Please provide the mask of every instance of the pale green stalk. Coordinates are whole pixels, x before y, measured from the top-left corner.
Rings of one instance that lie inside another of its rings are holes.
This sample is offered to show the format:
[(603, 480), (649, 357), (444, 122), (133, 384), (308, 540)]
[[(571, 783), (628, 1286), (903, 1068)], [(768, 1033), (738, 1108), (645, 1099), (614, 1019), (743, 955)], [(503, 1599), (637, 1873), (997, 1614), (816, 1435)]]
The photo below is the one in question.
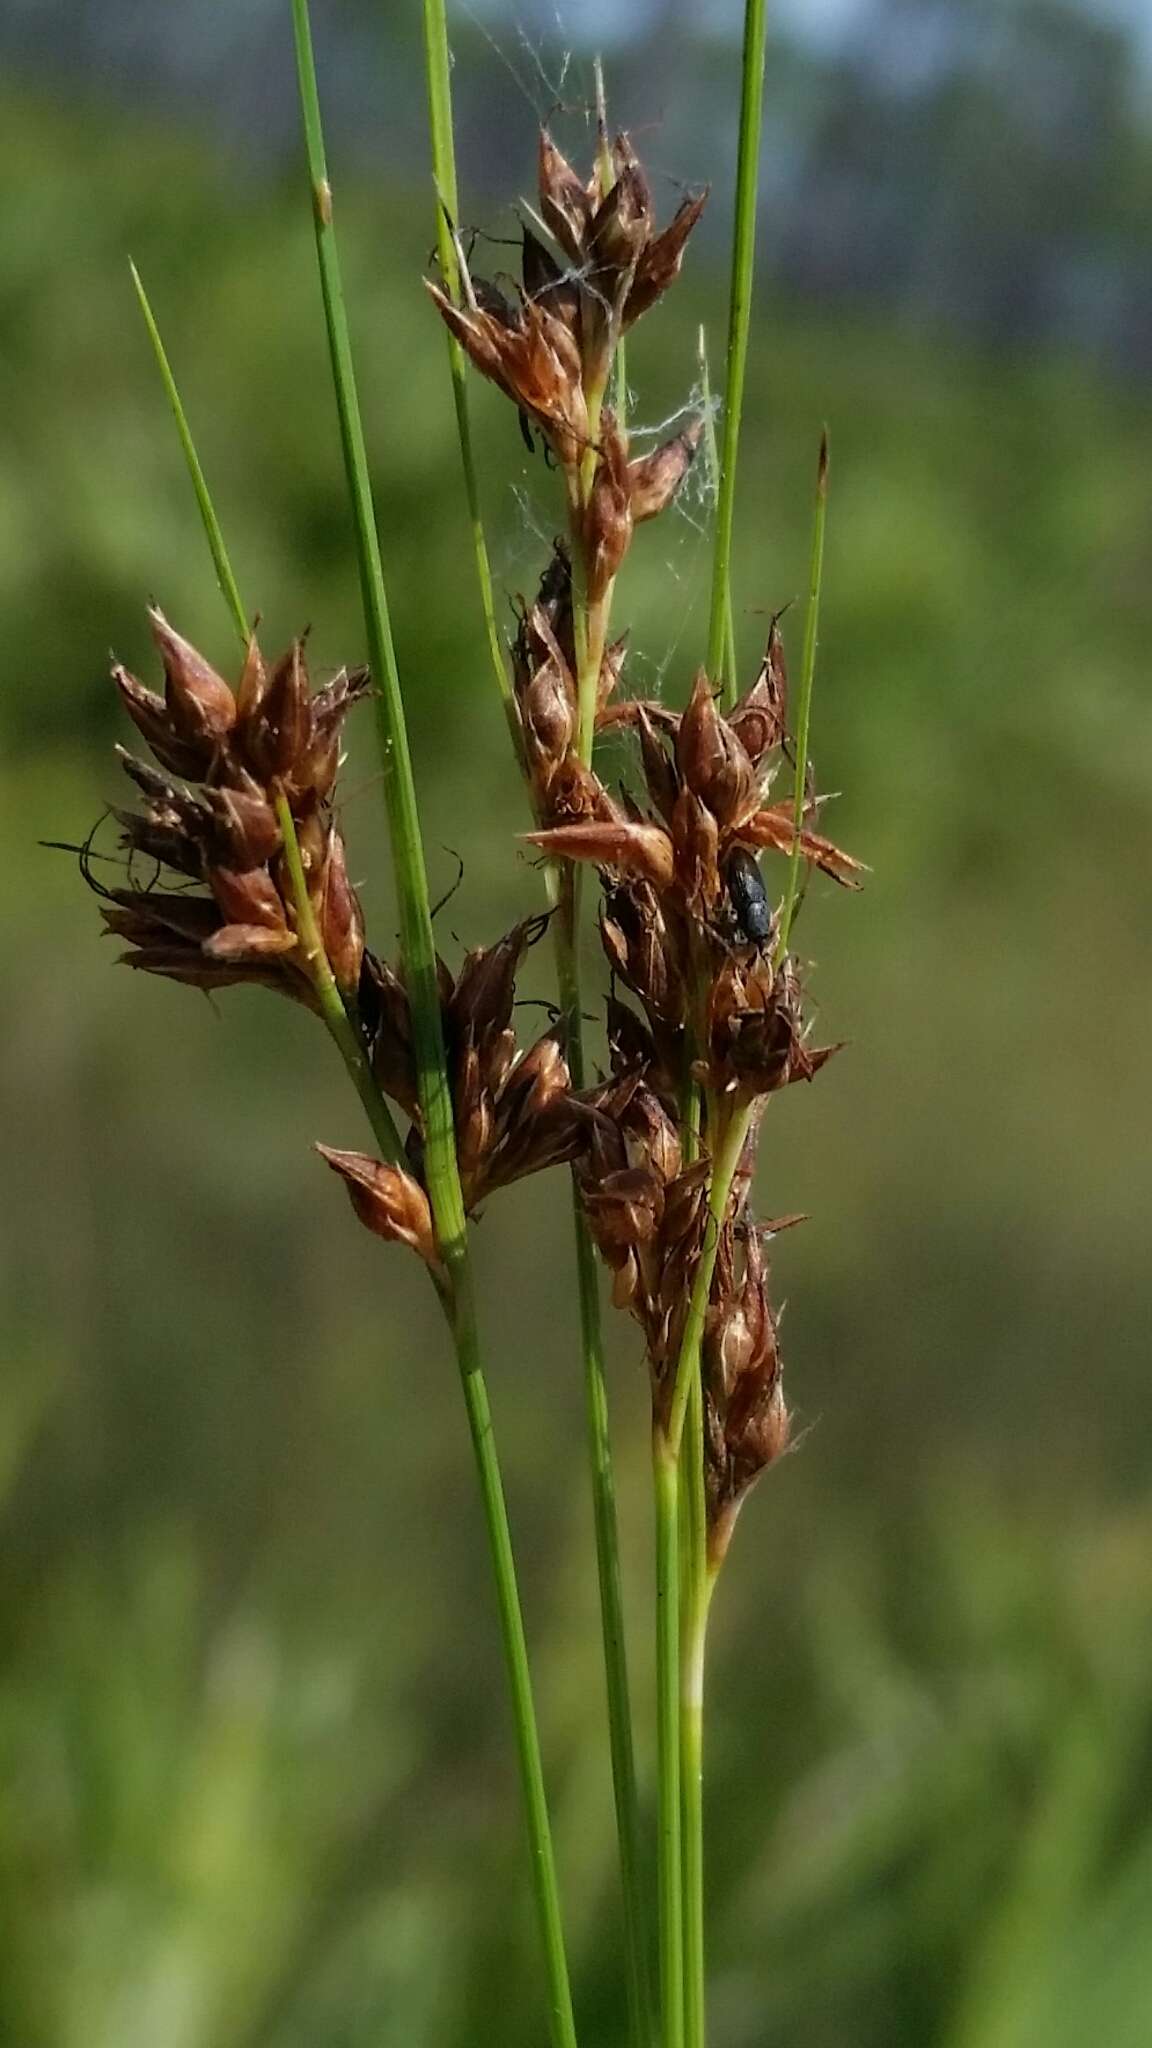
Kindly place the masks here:
[[(686, 1547), (691, 1584), (682, 1590), (680, 1745), (684, 1836), (683, 1853), (685, 1972), (685, 2048), (705, 2048), (702, 1799), (703, 1692), (707, 1617), (716, 1573), (695, 1538)], [(732, 1106), (715, 1151), (709, 1195), (707, 1232), (694, 1278), (675, 1376), (667, 1433), (670, 1448), (691, 1466), (696, 1456), (697, 1409), (701, 1398), (701, 1348), (720, 1236), (751, 1117), (751, 1105)], [(812, 544), (809, 595), (797, 717), (793, 850), (774, 963), (784, 957), (797, 901), (811, 709), (819, 619), (827, 496), (827, 436), (821, 441)], [(716, 1131), (715, 1105), (711, 1105), (710, 1130)]]
[[(737, 461), (752, 302), (765, 53), (765, 0), (746, 0), (742, 60), (742, 88), (732, 252), (723, 439), (716, 527), (707, 668), (714, 677), (721, 669), (728, 612)], [(725, 690), (724, 703), (734, 701), (734, 674)]]
[(550, 1993), (550, 2030), (554, 2048), (575, 2048), (575, 2032), (554, 1861), (524, 1630), (506, 1510), (482, 1369), (467, 1232), (456, 1155), (451, 1096), (444, 1052), (430, 906), (402, 695), (392, 637), (341, 283), (307, 0), (292, 0), (298, 71), (322, 294), (348, 490), (352, 507), (369, 653), (376, 685), (380, 752), (400, 911), (405, 975), (411, 1011), (425, 1144), (426, 1181), (452, 1297), (454, 1338), (486, 1520), (512, 1704), (529, 1839), (532, 1881)]
[[(681, 1897), (685, 2048), (693, 2048), (702, 2038), (698, 2024), (703, 2008), (703, 1865), (701, 1755), (702, 1732), (697, 1701), (700, 1689), (691, 1687), (688, 1674), (699, 1638), (699, 1611), (707, 1574), (706, 1504), (704, 1486), (704, 1415), (702, 1373), (698, 1369), (690, 1378), (684, 1430), (678, 1457), (679, 1491), (679, 1790), (681, 1805)], [(695, 1023), (688, 1033), (686, 1073), (681, 1095), (681, 1136), (684, 1165), (699, 1157), (703, 1096), (691, 1073), (701, 1037), (698, 980), (693, 1003)], [(717, 1104), (709, 1098), (709, 1121), (713, 1128)]]
[[(455, 301), (459, 298), (460, 264), (455, 232), (458, 216), (458, 195), (452, 117), (449, 50), (444, 0), (424, 0), (423, 11), (430, 138), (434, 181), (437, 194), (437, 251), (445, 289)], [(468, 400), (466, 359), (462, 348), (451, 332), (445, 331), (473, 554), (489, 656), (516, 748), (520, 751), (519, 725), (496, 618), (492, 576), (481, 506)]]
[[(753, 292), (766, 33), (766, 0), (746, 0), (742, 49), (742, 85), (731, 264), (723, 443), (719, 461), (707, 667), (727, 708), (735, 702), (737, 685), (731, 577), (736, 475)], [(703, 2048), (705, 2033), (703, 1904), (702, 1723), (704, 1636), (708, 1580), (703, 1533), (695, 1529), (688, 1550), (689, 1585), (681, 1590), (686, 1623), (683, 1657), (680, 1742), (684, 1822), (685, 2048)], [(751, 1111), (733, 1107), (718, 1139), (714, 1104), (708, 1135), (714, 1149), (707, 1235), (696, 1270), (672, 1397), (668, 1434), (674, 1452), (679, 1456), (687, 1417), (686, 1450), (695, 1498), (697, 1457), (702, 1462), (702, 1340), (720, 1234)], [(708, 455), (714, 476), (718, 472), (706, 349), (701, 332), (700, 353)]]
[[(720, 468), (705, 327), (701, 324), (698, 334), (698, 361), (700, 376), (701, 403), (704, 421), (704, 447), (708, 478), (718, 506)], [(727, 701), (732, 701), (736, 692), (735, 646), (730, 577), (726, 575), (724, 583), (724, 623), (722, 647), (718, 668), (711, 677), (727, 694)]]
[(811, 707), (818, 638), (828, 491), (828, 442), (826, 430), (820, 444), (810, 560), (809, 590), (797, 717), (793, 824), (794, 836), (787, 883), (774, 959), (778, 965), (786, 953), (798, 899), (799, 875), (802, 856), (801, 836), (806, 802)]
[(721, 1231), (731, 1189), (749, 1127), (752, 1107), (743, 1104), (731, 1107), (713, 1154), (706, 1235), (696, 1269), (678, 1358), (666, 1434), (673, 1451), (678, 1454), (682, 1440), (693, 1374), (700, 1375), (700, 1350)]
[[(691, 1561), (692, 1578), (681, 1605), (680, 1677), (680, 1729), (685, 2011), (684, 2048), (704, 2048), (706, 2037), (705, 1966), (703, 1891), (703, 1711), (707, 1621), (715, 1576), (708, 1564), (703, 1526), (694, 1540)], [(694, 1439), (691, 1401), (685, 1433), (684, 1453), (691, 1456)]]
[[(403, 1157), (403, 1145), (389, 1105), (375, 1083), (358, 1026), (354, 1004), (342, 996), (330, 965), (309, 896), (295, 824), (288, 801), (281, 793), (275, 803), (293, 895), (299, 941), (321, 1015), (353, 1081), (385, 1158), (395, 1165)], [(129, 262), (131, 275), (191, 478), (219, 586), (243, 646), (248, 646), (250, 628), (220, 526), (167, 353), (136, 264)]]
[[(606, 97), (602, 60), (598, 54), (593, 61), (594, 88), (597, 131), (597, 158), (601, 193), (606, 196), (615, 183), (615, 167), (608, 132)], [(625, 427), (627, 410), (626, 343), (622, 334), (616, 342), (612, 377), (613, 403), (617, 425), (622, 431)]]
[[(618, 1527), (596, 1259), (584, 1214), (573, 1186), (573, 1217), (586, 1413), (612, 1777), (619, 1855), (632, 2036), (637, 2048), (648, 2048), (653, 2033), (646, 1939), (638, 1801), (623, 1606)], [(450, 57), (444, 0), (424, 0), (423, 12), (433, 170), (440, 200), (438, 245), (442, 274), (451, 297), (459, 297), (460, 265), (452, 227), (457, 219), (458, 195), (451, 93)], [(464, 353), (449, 335), (449, 354), (462, 464), (489, 648), (519, 761), (524, 765), (519, 719), (495, 622), (490, 569), (473, 451)], [(569, 868), (553, 927), (559, 1000), (566, 1026), (566, 1046), (573, 1086), (581, 1088), (585, 1080), (577, 934), (578, 888), (575, 869)], [(598, 66), (598, 104), (602, 110), (603, 88)]]
[[(732, 1109), (714, 1154), (706, 1238), (696, 1267), (666, 1427), (656, 1438), (657, 1612), (661, 1980), (667, 2048), (702, 2048), (704, 2020), (702, 1741), (703, 1664), (707, 1574), (703, 1533), (690, 1535), (683, 1561), (676, 1537), (677, 1485), (667, 1486), (669, 1469), (690, 1502), (696, 1499), (696, 1476), (682, 1466), (699, 1458), (702, 1478), (702, 1439), (696, 1440), (695, 1405), (701, 1401), (701, 1346), (722, 1223), (749, 1123), (750, 1109)], [(667, 1572), (677, 1572), (684, 1560), (689, 1577), (667, 1588)], [(676, 2000), (672, 2003), (672, 1973), (676, 1972)]]
[(287, 797), (280, 793), (276, 799), (276, 814), (280, 826), (296, 915), (297, 933), (324, 1020), (341, 1053), (386, 1159), (396, 1165), (404, 1159), (403, 1145), (387, 1101), (376, 1085), (360, 1032), (346, 1010), (329, 961), (309, 894), (299, 842)]
[(243, 645), (247, 645), (251, 629), (230, 563), (223, 537), (164, 344), (136, 264), (130, 260), (129, 269), (192, 483), (220, 589)]
[(657, 1743), (658, 1771), (657, 1864), (661, 2048), (684, 2048), (683, 1926), (679, 1644), (680, 1637), (679, 1466), (677, 1450), (658, 1424), (653, 1430), (653, 1467), (655, 1514)]

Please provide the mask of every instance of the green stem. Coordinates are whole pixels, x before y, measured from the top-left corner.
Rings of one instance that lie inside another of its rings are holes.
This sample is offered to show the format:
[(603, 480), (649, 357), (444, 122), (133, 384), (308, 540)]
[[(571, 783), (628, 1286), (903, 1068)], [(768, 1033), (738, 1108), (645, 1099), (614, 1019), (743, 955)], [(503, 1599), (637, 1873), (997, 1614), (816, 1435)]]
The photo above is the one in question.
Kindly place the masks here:
[[(321, 1015), (363, 1103), (378, 1144), (391, 1164), (403, 1158), (403, 1145), (389, 1105), (376, 1084), (368, 1061), (353, 998), (341, 994), (331, 968), (309, 897), (295, 824), (286, 799), (280, 794), (276, 805), (296, 911), (298, 935)], [(250, 629), (223, 535), (162, 337), (138, 270), (131, 262), (130, 272), (176, 427), (221, 591), (242, 643), (247, 646)]]
[[(589, 600), (584, 548), (583, 515), (594, 483), (597, 454), (593, 447), (569, 477), (568, 502), (571, 549), (573, 631), (576, 673), (578, 752), (585, 766), (591, 765), (594, 744), (597, 698), (614, 588), (614, 579), (595, 603)], [(601, 388), (595, 407), (597, 430), (604, 392)], [(590, 423), (593, 411), (593, 395), (588, 400)], [(592, 468), (586, 468), (590, 456)]]
[(721, 1232), (734, 1177), (738, 1167), (751, 1116), (751, 1106), (731, 1107), (714, 1155), (709, 1195), (707, 1231), (696, 1268), (678, 1359), (667, 1428), (668, 1441), (678, 1455), (694, 1376), (699, 1380), (702, 1339)]
[(375, 1082), (360, 1032), (347, 1011), (328, 958), (310, 898), (298, 837), (288, 801), (281, 791), (275, 801), (296, 914), (297, 935), (324, 1022), (344, 1060), (385, 1158), (394, 1165), (404, 1159), (403, 1144), (388, 1103)]
[[(454, 300), (459, 298), (460, 266), (454, 230), (458, 215), (458, 196), (453, 133), (449, 50), (444, 0), (424, 0), (423, 14), (430, 137), (434, 178), (439, 204), (437, 210), (437, 250), (444, 286)], [(472, 437), (465, 355), (460, 345), (446, 329), (451, 381), (474, 560), (489, 657), (518, 754), (521, 746), (519, 723), (496, 618), (492, 575), (480, 502), (479, 480)]]
[(402, 942), (424, 1132), (426, 1181), (451, 1293), (453, 1336), (476, 1459), (496, 1586), (529, 1838), (532, 1880), (550, 1992), (550, 2023), (553, 2048), (574, 2048), (575, 2034), (552, 1845), (518, 1592), (480, 1355), (472, 1272), (456, 1153), (452, 1103), (444, 1048), (430, 905), (401, 687), (392, 637), (340, 274), (307, 0), (292, 0), (298, 72), (322, 295), (348, 490), (352, 508), (369, 654), (374, 674), (381, 762), (401, 921)]
[(732, 252), (723, 443), (715, 541), (708, 655), (708, 673), (718, 675), (722, 663), (730, 583), (736, 471), (752, 303), (760, 144), (765, 61), (765, 0), (746, 0), (742, 57), (742, 88)]
[(694, 1554), (692, 1583), (682, 1606), (681, 1655), (680, 1743), (683, 1828), (682, 1858), (684, 1897), (685, 2048), (705, 2048), (706, 2022), (703, 1887), (703, 1718), (706, 1633), (714, 1576), (708, 1568), (703, 1531)]
[(802, 854), (801, 839), (806, 799), (811, 706), (817, 648), (822, 583), (828, 483), (828, 442), (826, 430), (820, 444), (811, 550), (809, 586), (797, 719), (793, 824), (794, 836), (786, 891), (775, 952), (775, 964), (779, 964), (786, 953), (798, 900), (799, 874)]
[(221, 593), (235, 623), (242, 643), (247, 644), (250, 629), (224, 540), (167, 354), (140, 275), (134, 262), (129, 261), (129, 269), (162, 381), (167, 396), (198, 505)]
[[(707, 1574), (707, 1536), (704, 1479), (704, 1408), (702, 1370), (698, 1369), (690, 1377), (684, 1431), (679, 1453), (680, 1572), (679, 1606), (681, 1653), (680, 1731), (681, 1781), (681, 1851), (685, 2030), (686, 2048), (700, 2048), (701, 2036), (692, 2032), (703, 2006), (702, 1808), (700, 1778), (701, 1733), (698, 1708), (693, 1722), (683, 1676), (697, 1636), (700, 1591)], [(691, 1019), (686, 1034), (685, 1071), (681, 1092), (681, 1138), (685, 1166), (699, 1157), (704, 1092), (693, 1077), (693, 1066), (705, 1034), (707, 982), (699, 959), (693, 959), (691, 979)], [(717, 1105), (710, 1093), (708, 1104), (709, 1129), (716, 1130)]]
[[(618, 1528), (596, 1260), (587, 1224), (573, 1185), (573, 1216), (581, 1341), (611, 1765), (618, 1842), (632, 2035), (637, 2048), (648, 2048), (652, 2040), (651, 1995), (646, 1947), (639, 1814), (623, 1609)], [(441, 270), (452, 297), (459, 295), (459, 254), (452, 230), (458, 211), (450, 58), (444, 0), (424, 0), (423, 13), (433, 171), (440, 201), (437, 230)], [(491, 577), (471, 435), (464, 354), (449, 336), (449, 354), (458, 433), (477, 572), (493, 667), (521, 772), (526, 770), (518, 713), (495, 622)], [(574, 1087), (584, 1085), (583, 1026), (577, 948), (579, 871), (570, 865), (558, 880), (550, 869), (550, 894), (559, 905), (553, 928), (558, 993), (565, 1024), (567, 1054)]]
[(489, 1541), (507, 1678), (511, 1697), (519, 1766), (532, 1852), (533, 1880), (550, 1992), (550, 2035), (556, 2048), (577, 2048), (571, 2002), (558, 1889), (536, 1721), (531, 1676), (509, 1524), (486, 1386), (472, 1328), (458, 1330), (463, 1390)]
[[(597, 164), (599, 169), (601, 198), (605, 198), (615, 185), (615, 168), (608, 133), (606, 98), (602, 59), (597, 55), (593, 61), (594, 89), (597, 131)], [(626, 361), (626, 344), (622, 335), (616, 341), (612, 376), (613, 402), (617, 425), (623, 430), (626, 422), (627, 400)]]
[[(618, 1847), (631, 2032), (637, 2048), (648, 2048), (654, 2037), (631, 1701), (624, 1619), (618, 1524), (596, 1255), (574, 1182), (572, 1200), (585, 1398), (587, 1442), (591, 1482), (611, 1766)], [(565, 1026), (565, 1041), (573, 1087), (584, 1086), (585, 1066), (576, 941), (582, 872), (569, 862), (561, 876), (559, 908), (554, 922), (558, 993)]]
[(656, 1551), (656, 1663), (658, 1767), (658, 1920), (662, 2027), (661, 2048), (683, 2048), (683, 1953), (681, 1841), (679, 1626), (678, 1457), (666, 1434), (656, 1424), (653, 1434), (653, 1455)]
[[(720, 461), (715, 426), (711, 381), (705, 329), (702, 324), (698, 333), (698, 359), (700, 375), (701, 401), (704, 420), (704, 444), (709, 484), (719, 504)], [(719, 666), (712, 679), (720, 685), (725, 704), (734, 702), (737, 687), (734, 630), (730, 577), (726, 575), (724, 585), (724, 630)]]

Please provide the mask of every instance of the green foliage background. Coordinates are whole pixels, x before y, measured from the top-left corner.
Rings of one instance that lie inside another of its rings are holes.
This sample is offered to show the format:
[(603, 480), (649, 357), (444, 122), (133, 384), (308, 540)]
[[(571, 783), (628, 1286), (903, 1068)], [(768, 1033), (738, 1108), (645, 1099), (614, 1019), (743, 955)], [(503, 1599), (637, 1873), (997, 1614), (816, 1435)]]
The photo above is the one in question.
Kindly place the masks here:
[[(0, 2037), (20, 2048), (434, 2048), (541, 2040), (541, 2012), (488, 1587), (452, 1370), (417, 1274), (358, 1231), (309, 1142), (362, 1143), (356, 1104), (313, 1024), (245, 991), (216, 1005), (115, 971), (72, 859), (37, 842), (81, 839), (117, 788), (106, 649), (151, 673), (141, 603), (152, 595), (224, 664), (232, 649), (127, 281), (126, 255), (141, 265), (185, 392), (246, 596), (277, 644), (309, 620), (319, 667), (360, 658), (360, 630), (304, 198), (157, 124), (109, 120), (24, 98), (3, 107), (10, 165), (0, 282), (4, 457), (0, 469), (0, 870), (7, 967), (0, 1106), (5, 1134), (0, 1727)], [(1152, 1544), (1147, 1417), (1149, 637), (1149, 405), (1066, 361), (984, 360), (936, 336), (815, 315), (765, 294), (756, 331), (736, 570), (742, 664), (751, 672), (768, 611), (802, 589), (814, 450), (826, 417), (835, 461), (815, 753), (840, 837), (876, 871), (861, 899), (813, 889), (801, 928), (827, 1028), (852, 1044), (818, 1085), (772, 1108), (763, 1205), (813, 1214), (779, 1249), (792, 1399), (808, 1432), (747, 1510), (718, 1607), (712, 1680), (709, 1845), (716, 2048), (1076, 2048), (1091, 2036), (1135, 2048), (1152, 2032)], [(478, 629), (440, 337), (418, 281), (431, 236), (427, 195), (356, 180), (342, 192), (346, 266), (435, 882), (464, 881), (440, 920), (445, 951), (494, 935), (537, 900), (537, 879), (514, 845), (523, 816)], [(563, 1185), (497, 1203), (478, 1232), (492, 1379), (524, 1572), (587, 2048), (621, 2041), (619, 1954)], [(703, 637), (704, 504), (639, 539), (619, 616), (634, 620), (634, 685), (684, 692)], [(530, 590), (557, 507), (500, 401), (478, 392), (476, 415), (502, 585)], [(639, 1697), (648, 1693), (644, 1385), (630, 1329), (618, 1330), (613, 1374)], [(696, 321), (723, 329), (719, 280), (694, 267), (629, 357), (643, 420), (668, 414), (693, 382)], [(347, 817), (377, 946), (393, 928), (368, 730), (346, 771)], [(530, 180), (528, 126), (510, 162), (510, 193)]]

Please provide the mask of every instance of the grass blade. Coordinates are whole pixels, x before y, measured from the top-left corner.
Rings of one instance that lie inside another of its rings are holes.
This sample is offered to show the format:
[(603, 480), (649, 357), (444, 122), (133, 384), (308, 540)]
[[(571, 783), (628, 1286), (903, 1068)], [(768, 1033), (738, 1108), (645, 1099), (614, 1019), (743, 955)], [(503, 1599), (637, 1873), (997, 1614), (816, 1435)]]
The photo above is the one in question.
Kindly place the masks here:
[(828, 438), (825, 430), (820, 445), (811, 550), (809, 586), (795, 742), (794, 839), (776, 949), (777, 962), (785, 955), (797, 906), (801, 860), (801, 836), (806, 801), (811, 708), (817, 648), (822, 584), (828, 486)]
[[(698, 335), (698, 362), (700, 377), (701, 404), (704, 420), (704, 450), (709, 484), (719, 507), (720, 458), (716, 434), (713, 398), (705, 328), (701, 325)], [(710, 670), (714, 681), (720, 685), (726, 702), (734, 701), (736, 691), (736, 664), (730, 578), (726, 573), (723, 586), (724, 619), (721, 649), (716, 666)]]
[[(722, 452), (714, 550), (713, 574), (707, 667), (713, 678), (719, 674), (724, 658), (725, 622), (729, 606), (736, 473), (752, 302), (766, 34), (766, 0), (746, 0), (742, 63), (742, 89), (732, 253)], [(734, 698), (734, 675), (723, 700), (729, 704)]]
[[(460, 265), (454, 230), (458, 219), (458, 194), (453, 133), (449, 51), (444, 0), (424, 0), (423, 9), (429, 124), (434, 179), (437, 195), (437, 252), (445, 287), (454, 300), (459, 297)], [(518, 753), (521, 742), (505, 657), (496, 620), (492, 574), (480, 502), (479, 481), (472, 438), (465, 355), (458, 342), (446, 332), (451, 379), (474, 560), (489, 656)]]
[(529, 1836), (531, 1875), (549, 1983), (551, 2036), (555, 2048), (574, 2048), (576, 2039), (530, 1674), (507, 1514), (482, 1368), (467, 1231), (457, 1165), (451, 1096), (446, 1068), (429, 898), (402, 694), (391, 631), (341, 279), (307, 0), (293, 0), (298, 77), (329, 353), (358, 558), (369, 655), (376, 681), (380, 752), (401, 919), (403, 949), (424, 1126), (428, 1191), (451, 1287), (453, 1334), (476, 1462), (492, 1562)]
[(199, 509), (220, 589), (242, 642), (246, 644), (250, 629), (215, 511), (164, 344), (139, 272), (134, 262), (129, 260), (129, 269), (159, 371), (173, 416)]
[[(632, 2032), (637, 2048), (648, 2048), (652, 2029), (630, 1690), (625, 1639), (618, 1528), (599, 1294), (595, 1256), (582, 1210), (574, 1195), (573, 1219), (587, 1426), (612, 1777), (619, 1855)], [(438, 251), (442, 274), (453, 297), (459, 296), (459, 259), (452, 228), (459, 213), (445, 0), (424, 0), (423, 12), (432, 161), (438, 196)], [(465, 359), (459, 344), (449, 335), (448, 348), (463, 473), (489, 647), (517, 756), (523, 765), (519, 718), (495, 625), (491, 579), (471, 438)], [(553, 922), (560, 1004), (570, 1022), (568, 1048), (575, 1086), (583, 1082), (582, 1022), (575, 935), (569, 915), (561, 914)], [(602, 75), (597, 64), (597, 96), (601, 149), (606, 151)]]
[[(373, 1132), (386, 1160), (397, 1164), (403, 1156), (403, 1145), (388, 1102), (375, 1083), (355, 1017), (349, 1014), (327, 957), (309, 895), (295, 825), (287, 800), (281, 795), (276, 808), (291, 883), (299, 937), (324, 1022), (337, 1047), (365, 1108)], [(249, 639), (249, 625), (218, 519), (167, 353), (139, 272), (130, 261), (132, 279), (178, 433), (222, 595), (244, 647)]]

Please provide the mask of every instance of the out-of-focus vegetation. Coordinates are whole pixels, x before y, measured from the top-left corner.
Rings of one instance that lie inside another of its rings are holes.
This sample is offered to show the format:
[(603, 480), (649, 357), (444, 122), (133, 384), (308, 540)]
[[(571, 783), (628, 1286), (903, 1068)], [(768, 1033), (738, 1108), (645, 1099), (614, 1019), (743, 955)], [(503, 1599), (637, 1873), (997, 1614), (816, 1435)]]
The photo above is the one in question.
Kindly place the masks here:
[[(0, 1744), (0, 2037), (20, 2048), (434, 2048), (541, 2038), (498, 1663), (456, 1387), (418, 1277), (352, 1227), (308, 1141), (361, 1142), (356, 1106), (312, 1023), (245, 991), (217, 1004), (115, 971), (73, 859), (36, 841), (82, 838), (116, 788), (106, 648), (149, 670), (141, 604), (150, 594), (224, 662), (232, 649), (126, 278), (126, 255), (140, 263), (181, 378), (246, 596), (276, 643), (310, 619), (317, 665), (360, 657), (360, 630), (301, 186), (256, 184), (180, 133), (23, 102), (3, 108), (10, 166), (0, 280), (4, 458), (0, 468), (0, 869), (7, 966), (0, 1096), (5, 1132)], [(1146, 1051), (1152, 980), (1147, 907), (1152, 420), (1145, 398), (1057, 357), (1005, 367), (933, 337), (819, 317), (765, 293), (755, 342), (737, 568), (741, 660), (751, 670), (767, 612), (802, 588), (814, 449), (826, 417), (835, 461), (816, 753), (841, 838), (876, 869), (860, 900), (814, 888), (800, 927), (830, 1030), (853, 1041), (817, 1089), (774, 1106), (765, 1206), (813, 1214), (779, 1249), (792, 1397), (812, 1430), (746, 1510), (717, 1613), (709, 1821), (716, 2048), (1078, 2048), (1089, 2037), (1138, 2048), (1152, 2029), (1152, 1504), (1148, 1500)], [(538, 897), (513, 840), (523, 815), (479, 639), (440, 339), (418, 280), (431, 234), (424, 193), (343, 191), (347, 268), (434, 874), (464, 882), (440, 918), (445, 950), (496, 932)], [(621, 1990), (563, 1185), (496, 1203), (478, 1234), (494, 1385), (524, 1572), (588, 2048), (616, 2048)], [(646, 550), (622, 600), (636, 689), (683, 692), (700, 648), (706, 507), (699, 492)], [(476, 418), (502, 585), (530, 589), (556, 516), (550, 479), (480, 391)], [(723, 292), (704, 266), (629, 354), (640, 418), (656, 422), (685, 397), (701, 317), (720, 341)], [(644, 1391), (627, 1329), (614, 1368), (640, 1699), (647, 1691)], [(391, 930), (372, 751), (361, 731), (345, 797), (377, 945)], [(508, 164), (511, 191), (530, 180), (528, 127)]]

